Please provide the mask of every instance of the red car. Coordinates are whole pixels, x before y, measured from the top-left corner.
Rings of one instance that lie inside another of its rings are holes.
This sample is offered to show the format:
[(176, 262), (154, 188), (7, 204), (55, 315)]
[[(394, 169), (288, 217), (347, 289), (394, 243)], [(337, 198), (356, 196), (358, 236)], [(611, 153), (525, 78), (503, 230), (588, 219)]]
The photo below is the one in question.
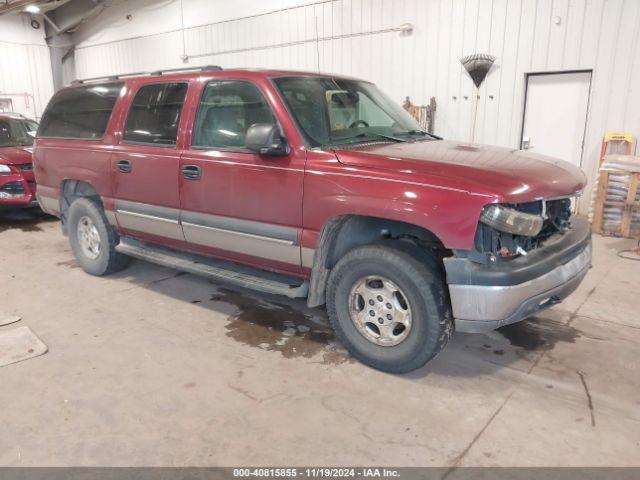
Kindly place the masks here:
[(591, 259), (590, 227), (586, 221), (571, 217), (571, 198), (582, 193), (586, 179), (581, 171), (566, 162), (521, 151), (442, 140), (423, 131), (413, 118), (369, 82), (337, 76), (283, 71), (224, 70), (212, 66), (189, 72), (156, 72), (146, 76), (116, 77), (81, 82), (54, 94), (42, 119), (34, 153), (39, 200), (45, 211), (60, 217), (78, 263), (90, 274), (103, 275), (122, 269), (129, 255), (261, 291), (306, 298), (311, 307), (325, 304), (335, 333), (355, 357), (377, 369), (403, 373), (419, 367), (439, 353), (454, 331), (483, 332), (524, 319), (568, 296), (586, 275)]
[(35, 195), (36, 189), (32, 163), (32, 155), (34, 138), (38, 127), (37, 123), (19, 114), (0, 112), (0, 210), (30, 207), (37, 207), (38, 205)]

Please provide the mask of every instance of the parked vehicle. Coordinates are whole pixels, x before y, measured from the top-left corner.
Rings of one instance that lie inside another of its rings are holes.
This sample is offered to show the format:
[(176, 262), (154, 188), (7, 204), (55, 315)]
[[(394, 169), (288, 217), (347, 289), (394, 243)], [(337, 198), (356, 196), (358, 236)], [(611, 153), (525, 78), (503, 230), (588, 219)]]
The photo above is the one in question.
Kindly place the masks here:
[(36, 188), (32, 165), (32, 148), (38, 124), (34, 121), (15, 113), (0, 113), (0, 211), (8, 209), (25, 208), (33, 208), (39, 206), (35, 196)]
[(79, 265), (91, 275), (105, 275), (125, 267), (128, 255), (265, 292), (305, 298), (311, 307), (325, 304), (336, 335), (356, 358), (380, 370), (405, 373), (423, 365), (441, 351), (454, 331), (483, 332), (526, 318), (562, 300), (578, 286), (590, 267), (591, 251), (589, 223), (571, 216), (571, 198), (581, 193), (586, 181), (582, 171), (566, 162), (522, 151), (443, 140), (423, 132), (413, 118), (369, 82), (343, 77), (284, 71), (222, 70), (214, 67), (185, 73), (166, 72), (83, 82), (55, 93), (42, 118), (35, 149), (38, 198), (46, 212), (59, 216)]

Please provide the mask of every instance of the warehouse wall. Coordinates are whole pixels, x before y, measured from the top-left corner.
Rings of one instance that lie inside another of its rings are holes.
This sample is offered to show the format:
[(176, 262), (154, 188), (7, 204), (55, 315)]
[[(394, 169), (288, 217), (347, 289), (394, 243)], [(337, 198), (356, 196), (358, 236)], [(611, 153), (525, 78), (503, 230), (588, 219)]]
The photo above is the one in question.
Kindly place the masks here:
[[(431, 96), (437, 97), (436, 133), (447, 138), (467, 140), (470, 134), (473, 86), (458, 58), (476, 52), (495, 54), (498, 60), (480, 90), (477, 141), (517, 148), (521, 129), (526, 72), (594, 69), (583, 161), (583, 168), (592, 180), (596, 175), (601, 137), (605, 131), (629, 130), (640, 136), (640, 3), (636, 0), (349, 0), (322, 1), (266, 0), (261, 1), (185, 0), (163, 1), (137, 0), (110, 6), (76, 33), (75, 71), (78, 78), (183, 65), (181, 55), (189, 56), (188, 64), (218, 64), (224, 67), (272, 67), (335, 72), (366, 78), (377, 83), (400, 103), (407, 95), (417, 104), (426, 104)], [(410, 35), (396, 29), (407, 21), (415, 26)], [(588, 198), (580, 204), (584, 213)]]
[(30, 26), (28, 17), (21, 15), (9, 15), (0, 17), (0, 98), (10, 98), (15, 111), (32, 118), (39, 119), (46, 104), (53, 93), (53, 89), (49, 51), (44, 38), (44, 27), (36, 30)]

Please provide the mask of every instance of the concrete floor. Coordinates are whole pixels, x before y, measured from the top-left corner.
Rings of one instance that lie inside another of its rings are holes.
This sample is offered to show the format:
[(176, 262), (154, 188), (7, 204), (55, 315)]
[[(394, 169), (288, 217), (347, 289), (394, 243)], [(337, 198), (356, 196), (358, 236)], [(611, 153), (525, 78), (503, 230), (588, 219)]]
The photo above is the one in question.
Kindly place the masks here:
[(594, 237), (594, 266), (581, 287), (569, 300), (533, 319), (487, 335), (457, 334), (441, 356), (421, 370), (401, 377), (380, 373), (351, 360), (326, 329), (324, 311), (306, 309), (303, 302), (223, 288), (203, 279), (137, 261), (122, 273), (100, 279), (85, 274), (77, 267), (56, 221), (0, 221), (0, 315), (19, 314), (22, 322), (0, 328), (0, 332), (26, 324), (49, 346), (48, 354), (0, 369), (0, 465), (59, 466), (129, 465), (214, 466), (255, 465), (387, 465), (394, 466), (530, 465), (640, 466), (640, 321), (637, 289), (640, 263), (618, 258), (614, 252), (632, 245), (628, 240)]

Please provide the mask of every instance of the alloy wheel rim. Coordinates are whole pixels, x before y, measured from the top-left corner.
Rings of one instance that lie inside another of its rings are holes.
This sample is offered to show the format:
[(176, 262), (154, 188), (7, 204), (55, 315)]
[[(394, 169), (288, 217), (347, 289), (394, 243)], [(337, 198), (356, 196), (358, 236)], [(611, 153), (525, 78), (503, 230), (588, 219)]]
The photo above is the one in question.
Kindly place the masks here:
[(87, 216), (80, 217), (77, 227), (77, 236), (79, 244), (84, 255), (90, 259), (94, 260), (100, 255), (100, 235), (94, 223), (91, 218)]
[(363, 277), (355, 283), (350, 292), (349, 301), (349, 312), (351, 320), (361, 335), (374, 344), (381, 346), (396, 346), (405, 340), (411, 331), (412, 323), (411, 308), (402, 290), (393, 282), (385, 277), (377, 275)]

